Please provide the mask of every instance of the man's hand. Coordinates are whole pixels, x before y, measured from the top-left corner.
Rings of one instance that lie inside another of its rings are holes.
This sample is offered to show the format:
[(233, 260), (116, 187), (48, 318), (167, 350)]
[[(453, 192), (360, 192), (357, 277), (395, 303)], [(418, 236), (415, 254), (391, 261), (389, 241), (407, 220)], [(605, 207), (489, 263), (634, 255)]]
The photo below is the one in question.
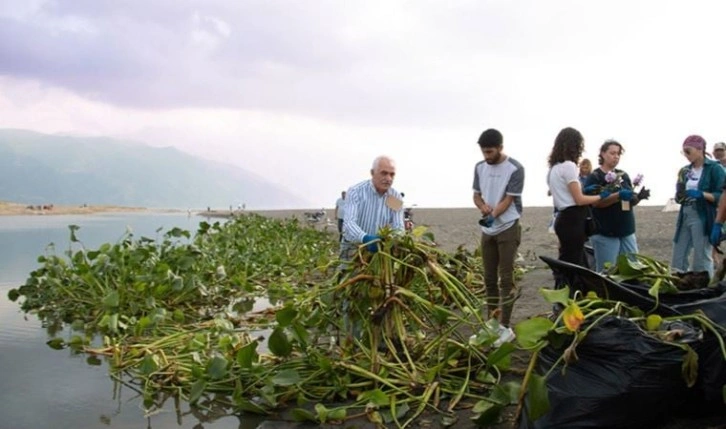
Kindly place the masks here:
[(623, 201), (629, 201), (632, 199), (633, 195), (633, 191), (629, 189), (623, 189), (618, 192), (620, 200)]
[(494, 217), (490, 215), (483, 217), (479, 220), (479, 225), (487, 228), (492, 226), (494, 222)]
[(597, 194), (600, 189), (600, 185), (594, 184), (586, 186), (583, 190), (583, 193), (587, 195), (593, 195)]
[(686, 190), (686, 196), (697, 200), (703, 199), (704, 197), (703, 191), (695, 189), (688, 189), (690, 190)]
[(367, 250), (372, 253), (376, 253), (379, 249), (379, 244), (381, 240), (381, 237), (377, 235), (369, 235), (364, 235), (362, 243), (366, 245)]
[(723, 223), (716, 222), (713, 226), (710, 235), (709, 240), (710, 244), (715, 247), (719, 246), (722, 239), (722, 235)]

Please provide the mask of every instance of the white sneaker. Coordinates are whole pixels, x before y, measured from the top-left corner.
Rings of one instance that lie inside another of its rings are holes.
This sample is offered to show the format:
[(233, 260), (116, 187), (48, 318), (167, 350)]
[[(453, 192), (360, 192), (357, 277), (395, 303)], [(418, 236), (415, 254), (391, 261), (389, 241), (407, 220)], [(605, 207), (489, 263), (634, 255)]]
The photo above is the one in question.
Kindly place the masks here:
[(497, 332), (499, 335), (498, 339), (491, 345), (494, 347), (499, 347), (505, 343), (511, 342), (517, 337), (511, 328), (499, 325)]

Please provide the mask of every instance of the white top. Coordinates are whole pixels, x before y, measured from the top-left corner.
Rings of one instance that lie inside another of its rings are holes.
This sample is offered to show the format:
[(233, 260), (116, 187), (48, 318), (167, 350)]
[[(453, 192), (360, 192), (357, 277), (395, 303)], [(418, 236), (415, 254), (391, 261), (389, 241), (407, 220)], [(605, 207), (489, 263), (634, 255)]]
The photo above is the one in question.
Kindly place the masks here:
[(565, 208), (577, 205), (569, 189), (569, 184), (576, 181), (580, 187), (579, 174), (579, 168), (573, 161), (566, 161), (564, 162), (555, 164), (548, 172), (547, 182), (553, 198), (554, 207), (559, 211), (564, 210)]
[(700, 179), (703, 170), (703, 166), (697, 168), (692, 166), (687, 175), (687, 180), (685, 184), (685, 190), (697, 190)]
[(344, 213), (345, 201), (342, 197), (337, 199), (336, 204), (337, 215), (337, 219), (344, 219)]

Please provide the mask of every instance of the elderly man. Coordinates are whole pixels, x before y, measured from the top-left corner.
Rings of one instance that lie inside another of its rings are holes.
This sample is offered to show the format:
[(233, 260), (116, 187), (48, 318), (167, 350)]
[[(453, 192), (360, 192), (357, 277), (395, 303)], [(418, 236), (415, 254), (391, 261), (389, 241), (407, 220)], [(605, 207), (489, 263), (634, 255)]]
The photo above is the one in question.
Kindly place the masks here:
[(380, 238), (377, 233), (383, 226), (389, 226), (395, 230), (404, 231), (402, 203), (402, 195), (392, 187), (396, 172), (396, 168), (394, 160), (386, 156), (379, 156), (374, 160), (370, 171), (371, 179), (363, 181), (349, 188), (346, 194), (343, 225), (343, 242), (341, 246), (341, 259), (351, 260), (360, 243), (367, 244), (367, 249), (372, 252), (377, 252)]

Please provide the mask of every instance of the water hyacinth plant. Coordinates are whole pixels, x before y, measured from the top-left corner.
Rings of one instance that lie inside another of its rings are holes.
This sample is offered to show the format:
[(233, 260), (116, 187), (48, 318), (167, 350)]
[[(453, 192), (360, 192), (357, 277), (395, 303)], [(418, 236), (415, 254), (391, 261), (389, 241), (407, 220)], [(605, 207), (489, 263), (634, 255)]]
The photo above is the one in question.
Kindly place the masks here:
[[(184, 399), (197, 406), (213, 404), (228, 411), (267, 414), (288, 410), (290, 419), (320, 422), (342, 421), (362, 416), (375, 423), (406, 427), (423, 414), (438, 415), (446, 425), (456, 420), (455, 409), (479, 401), (474, 415), (478, 425), (493, 423), (503, 408), (515, 402), (519, 391), (516, 383), (500, 384), (503, 372), (508, 370), (515, 344), (507, 343), (495, 348), (497, 322), (482, 319), (483, 288), (477, 259), (462, 252), (450, 256), (432, 246), (432, 238), (420, 228), (401, 236), (382, 230), (383, 248), (373, 256), (361, 247), (350, 271), (340, 272), (333, 237), (290, 220), (280, 221), (247, 214), (223, 224), (202, 223), (194, 236), (178, 228), (164, 233), (159, 241), (127, 234), (118, 242), (87, 250), (80, 241), (78, 227), (71, 227), (71, 247), (64, 255), (46, 254), (24, 285), (10, 292), (10, 299), (19, 300), (24, 311), (35, 314), (47, 325), (72, 324), (72, 334), (49, 341), (52, 347), (68, 348), (108, 362), (113, 378), (142, 394), (147, 412), (155, 412), (167, 398)], [(264, 298), (270, 305), (253, 312), (256, 300)]]

